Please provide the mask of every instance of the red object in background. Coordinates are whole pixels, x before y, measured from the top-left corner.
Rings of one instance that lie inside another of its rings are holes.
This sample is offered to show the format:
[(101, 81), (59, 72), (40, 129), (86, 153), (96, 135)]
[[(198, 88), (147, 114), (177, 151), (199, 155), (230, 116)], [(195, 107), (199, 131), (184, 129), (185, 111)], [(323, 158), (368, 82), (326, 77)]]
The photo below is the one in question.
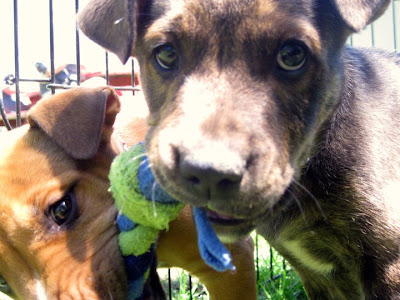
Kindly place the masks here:
[[(113, 74), (109, 74), (109, 84), (112, 86), (130, 86), (132, 85), (132, 81), (131, 74), (129, 73), (111, 73)], [(135, 80), (134, 78), (135, 83), (135, 86), (139, 84), (139, 82), (137, 74), (135, 74)]]
[(27, 94), (31, 101), (32, 105), (37, 104), (35, 103), (41, 99), (41, 95), (39, 91), (34, 91), (36, 92), (32, 92)]
[[(37, 103), (41, 98), (42, 96), (40, 92), (39, 83), (38, 85), (38, 91), (33, 91), (25, 92), (24, 90), (20, 91), (21, 107), (21, 118), (25, 119), (27, 110), (33, 105)], [(9, 98), (8, 101), (14, 105), (10, 105), (6, 106), (7, 117), (14, 128), (15, 122), (16, 117), (15, 110), (15, 90), (8, 86), (3, 89), (3, 100), (7, 100), (4, 98)], [(119, 86), (132, 86), (132, 78), (131, 73), (113, 73), (109, 74), (109, 85), (116, 87)], [(85, 82), (87, 80), (96, 77), (106, 78), (104, 74), (100, 72), (86, 72), (81, 74), (81, 82)], [(139, 84), (138, 74), (135, 74), (135, 86)], [(0, 126), (5, 126), (2, 119), (0, 116)], [(118, 95), (121, 96), (123, 92), (117, 91)], [(13, 102), (10, 101), (12, 97)]]

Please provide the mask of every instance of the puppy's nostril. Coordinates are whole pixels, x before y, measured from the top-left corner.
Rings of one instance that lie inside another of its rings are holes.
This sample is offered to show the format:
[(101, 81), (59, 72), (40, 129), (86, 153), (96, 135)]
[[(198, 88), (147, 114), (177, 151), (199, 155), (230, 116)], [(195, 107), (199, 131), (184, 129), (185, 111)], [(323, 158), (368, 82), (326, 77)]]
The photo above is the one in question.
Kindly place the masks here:
[(217, 183), (219, 189), (226, 189), (231, 188), (236, 185), (240, 183), (240, 179), (239, 178), (235, 180), (234, 178), (234, 180), (226, 178), (219, 181), (218, 184)]
[(209, 199), (215, 196), (216, 197), (222, 198), (236, 191), (239, 187), (243, 174), (239, 171), (234, 171), (224, 168), (219, 167), (212, 163), (208, 162), (207, 163), (181, 156), (182, 160), (180, 161), (179, 168), (180, 175), (183, 180), (183, 183), (190, 192), (196, 194), (201, 197)]
[(173, 158), (173, 162), (174, 162), (176, 166), (180, 165), (181, 156), (179, 151), (176, 146), (171, 146), (171, 149)]
[(187, 181), (194, 185), (199, 185), (201, 182), (199, 178), (195, 176), (189, 176), (185, 179), (187, 179)]

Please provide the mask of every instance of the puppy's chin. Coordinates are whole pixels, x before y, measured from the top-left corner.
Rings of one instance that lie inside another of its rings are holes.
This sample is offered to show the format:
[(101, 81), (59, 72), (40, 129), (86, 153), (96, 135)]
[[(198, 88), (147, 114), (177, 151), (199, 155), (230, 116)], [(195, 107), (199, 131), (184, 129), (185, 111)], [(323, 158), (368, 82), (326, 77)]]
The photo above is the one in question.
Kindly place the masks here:
[(239, 240), (243, 239), (247, 236), (255, 229), (255, 225), (253, 223), (250, 219), (238, 218), (233, 217), (226, 215), (220, 214), (207, 208), (207, 216), (213, 228), (218, 236), (222, 242), (227, 243), (233, 243)]
[(242, 240), (248, 236), (255, 228), (253, 225), (249, 224), (233, 226), (224, 226), (213, 224), (211, 224), (220, 240), (224, 243), (233, 243), (237, 241)]
[(208, 219), (219, 238), (226, 243), (232, 243), (244, 238), (257, 228), (260, 224), (264, 224), (266, 219), (270, 219), (282, 214), (286, 208), (294, 203), (293, 195), (289, 187), (283, 194), (275, 200), (270, 199), (267, 203), (271, 205), (256, 205), (252, 207), (252, 209), (247, 210), (247, 214), (239, 214), (247, 217), (238, 217), (237, 215), (233, 216), (233, 214), (227, 213), (225, 208), (224, 212), (218, 209), (214, 210), (207, 208), (206, 210)]

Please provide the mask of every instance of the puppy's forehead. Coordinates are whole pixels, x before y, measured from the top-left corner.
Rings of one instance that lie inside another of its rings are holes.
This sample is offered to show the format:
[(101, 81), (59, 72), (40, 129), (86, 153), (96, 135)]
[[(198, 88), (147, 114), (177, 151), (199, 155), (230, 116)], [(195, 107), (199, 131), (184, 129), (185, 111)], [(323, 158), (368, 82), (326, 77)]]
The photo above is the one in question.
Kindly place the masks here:
[[(203, 16), (230, 17), (255, 17), (263, 15), (266, 16), (275, 16), (279, 17), (295, 15), (299, 16), (304, 15), (313, 15), (313, 6), (312, 1), (296, 0), (289, 1), (271, 0), (206, 0), (202, 1), (194, 0), (175, 0), (169, 2), (168, 14), (173, 15), (186, 15), (191, 12), (199, 13)], [(199, 19), (199, 23), (203, 20)]]
[(54, 190), (67, 187), (78, 178), (78, 173), (76, 169), (74, 161), (70, 158), (52, 141), (38, 130), (29, 130), (29, 126), (24, 126), (9, 132), (0, 138), (3, 143), (0, 148), (0, 189), (2, 192), (0, 195), (0, 201), (2, 196), (16, 199), (25, 197), (34, 191), (41, 190), (49, 182), (53, 182)]
[(179, 40), (193, 41), (208, 46), (228, 45), (240, 50), (239, 45), (250, 40), (262, 39), (266, 41), (277, 41), (277, 39), (284, 39), (296, 38), (310, 40), (310, 44), (317, 43), (319, 36), (314, 23), (314, 10), (310, 1), (295, 0), (291, 1), (265, 0), (207, 0), (203, 1), (193, 0), (175, 0), (169, 2), (169, 6), (165, 8), (164, 16), (156, 20), (148, 29), (145, 36), (145, 40), (157, 40), (162, 33), (175, 35)]

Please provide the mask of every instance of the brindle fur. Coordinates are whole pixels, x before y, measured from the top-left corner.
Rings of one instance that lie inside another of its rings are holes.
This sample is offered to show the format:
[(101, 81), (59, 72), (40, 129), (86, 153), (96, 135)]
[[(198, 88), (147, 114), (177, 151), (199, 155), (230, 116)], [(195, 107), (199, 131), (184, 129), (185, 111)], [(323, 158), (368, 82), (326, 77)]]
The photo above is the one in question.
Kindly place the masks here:
[[(103, 46), (117, 53), (123, 62), (130, 55), (137, 56), (141, 69), (141, 81), (150, 110), (149, 123), (151, 127), (146, 140), (146, 145), (154, 173), (163, 187), (176, 198), (196, 206), (207, 206), (218, 213), (246, 219), (238, 225), (213, 224), (215, 229), (223, 239), (234, 240), (244, 236), (255, 228), (297, 269), (310, 299), (400, 299), (400, 199), (400, 142), (400, 56), (374, 49), (354, 49), (344, 45), (350, 33), (360, 30), (381, 15), (391, 1), (301, 0), (286, 1), (268, 0), (211, 0), (131, 1), (131, 11), (110, 0), (94, 0), (80, 16), (80, 27), (90, 37)], [(277, 69), (276, 56), (284, 42), (291, 39), (302, 40), (311, 51), (305, 66), (299, 73), (287, 73)], [(114, 18), (97, 18), (93, 12), (96, 5), (135, 19), (125, 40), (116, 42)], [(163, 71), (155, 64), (154, 49), (164, 43), (173, 45), (179, 54), (179, 66), (171, 71)], [(99, 33), (98, 23), (104, 31)]]

